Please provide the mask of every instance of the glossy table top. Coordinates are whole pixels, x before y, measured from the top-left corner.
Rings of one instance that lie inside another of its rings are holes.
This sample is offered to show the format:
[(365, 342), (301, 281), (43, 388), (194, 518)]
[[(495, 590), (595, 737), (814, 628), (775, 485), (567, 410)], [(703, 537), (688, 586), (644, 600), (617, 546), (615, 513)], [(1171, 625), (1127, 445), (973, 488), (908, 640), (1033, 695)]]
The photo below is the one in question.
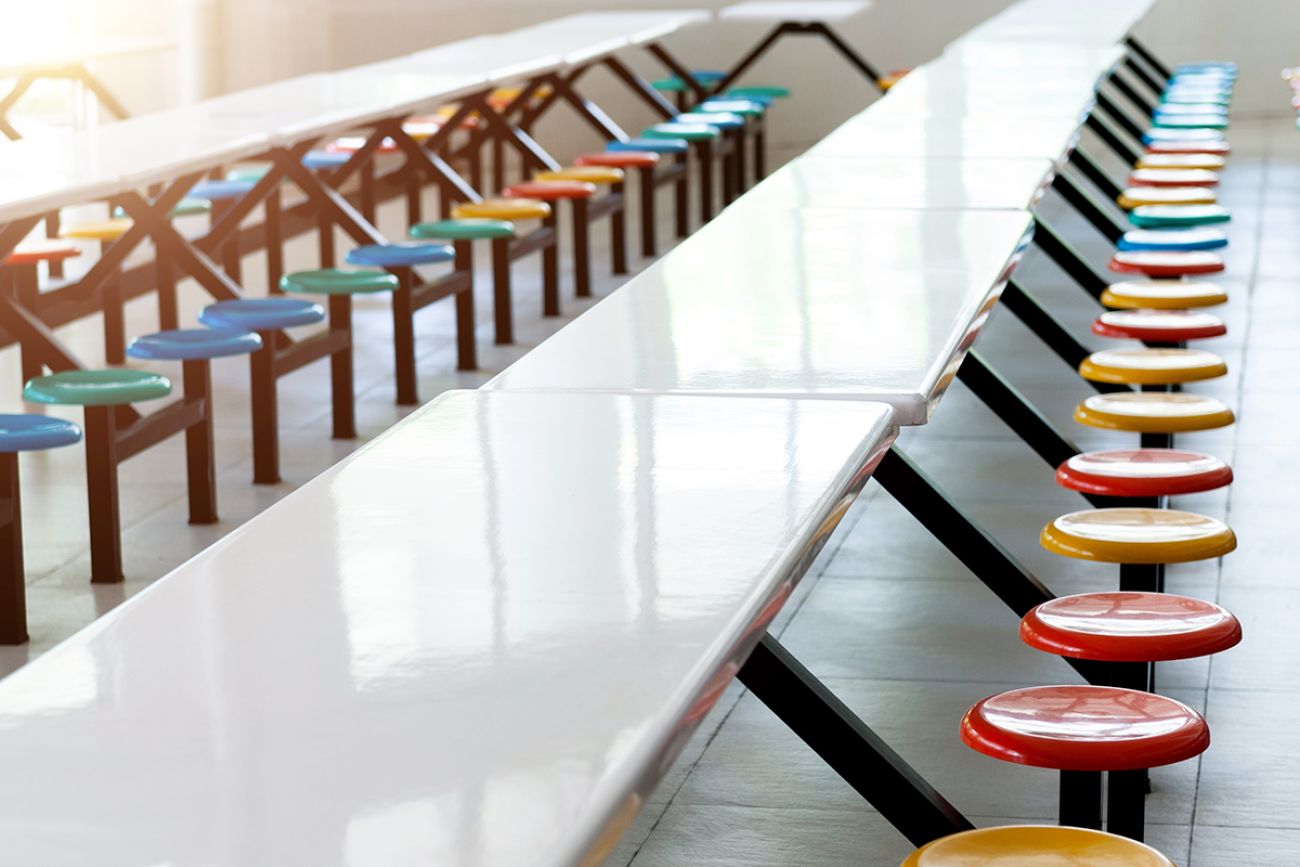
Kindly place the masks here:
[(992, 158), (1037, 158), (1053, 160), (1059, 167), (1078, 143), (1080, 128), (1074, 117), (1022, 119), (1012, 123), (969, 114), (958, 118), (929, 115), (888, 115), (867, 111), (845, 122), (808, 150), (806, 155), (820, 157), (890, 157), (987, 159)]
[(878, 157), (827, 157), (811, 155), (792, 161), (758, 184), (732, 206), (732, 210), (777, 207), (913, 208), (930, 209), (995, 209), (1028, 210), (1043, 196), (1055, 173), (1055, 164), (1047, 159), (982, 159)]
[(598, 851), (622, 830), (748, 652), (867, 476), (864, 470), (892, 436), (888, 408), (880, 404), (633, 396), (449, 392), (58, 647), (0, 682), (0, 797), (6, 805), (0, 864), (195, 865), (269, 864), (536, 867), (599, 863)]
[(717, 13), (720, 20), (746, 20), (776, 22), (788, 21), (837, 23), (863, 13), (871, 7), (871, 0), (753, 0), (724, 7)]
[(983, 212), (752, 208), (742, 212), (734, 207), (484, 386), (491, 389), (575, 389), (619, 392), (752, 395), (880, 400), (894, 405), (899, 424), (925, 424), (1027, 244), (1030, 218), (1026, 212)]
[(1071, 0), (1020, 0), (973, 28), (954, 42), (959, 43), (982, 42), (1014, 42), (1059, 43), (1090, 46), (1107, 47), (1119, 43), (1138, 22), (1142, 20), (1154, 4), (1154, 0), (1090, 0), (1084, 5)]

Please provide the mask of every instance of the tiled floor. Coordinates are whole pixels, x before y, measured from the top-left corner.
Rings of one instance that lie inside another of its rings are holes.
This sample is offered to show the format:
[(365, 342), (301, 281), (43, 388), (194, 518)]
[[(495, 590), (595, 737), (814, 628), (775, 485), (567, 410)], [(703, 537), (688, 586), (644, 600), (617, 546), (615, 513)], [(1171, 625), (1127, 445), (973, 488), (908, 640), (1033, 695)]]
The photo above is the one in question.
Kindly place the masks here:
[[(1295, 336), (1300, 333), (1300, 141), (1286, 118), (1235, 124), (1234, 153), (1220, 196), (1234, 211), (1226, 278), (1234, 299), (1223, 313), (1233, 331), (1216, 345), (1234, 370), (1228, 379), (1201, 387), (1240, 408), (1238, 426), (1183, 441), (1233, 460), (1239, 480), (1230, 491), (1185, 498), (1179, 505), (1231, 520), (1242, 548), (1224, 562), (1172, 568), (1171, 588), (1216, 599), (1237, 611), (1246, 626), (1246, 644), (1218, 659), (1162, 667), (1161, 688), (1208, 713), (1216, 742), (1202, 760), (1155, 771), (1148, 839), (1183, 865), (1293, 865), (1300, 832), (1300, 729), (1285, 713), (1300, 706), (1300, 686), (1291, 675), (1300, 659), (1300, 640), (1293, 626), (1300, 602), (1284, 543), (1291, 529), (1285, 500), (1300, 482), (1300, 445), (1292, 399)], [(956, 740), (956, 719), (972, 701), (1009, 685), (1076, 680), (1067, 665), (1018, 644), (1014, 617), (885, 493), (871, 486), (775, 624), (788, 648), (978, 824), (1050, 819), (1055, 793), (1053, 774), (979, 758)], [(357, 370), (359, 441), (330, 441), (325, 368), (315, 364), (281, 384), (285, 483), (267, 488), (250, 485), (246, 361), (215, 364), (221, 525), (191, 528), (185, 522), (181, 442), (170, 443), (127, 462), (122, 473), (127, 582), (118, 588), (88, 586), (83, 453), (75, 448), (22, 456), (32, 644), (0, 650), (0, 672), (13, 669), (137, 591), (388, 426), (404, 413), (392, 404), (388, 304), (376, 298), (359, 304)], [(753, 698), (734, 684), (627, 834), (610, 866), (818, 867), (897, 864), (910, 846)], [(962, 386), (955, 385), (930, 426), (906, 431), (900, 442), (913, 458), (1057, 593), (1113, 586), (1113, 568), (1055, 558), (1037, 547), (1037, 531), (1053, 516), (1082, 506), (1082, 500), (1055, 487), (1049, 469)], [(517, 265), (518, 346), (492, 347), (486, 293), (480, 294), (481, 373), (451, 374), (452, 326), (446, 304), (420, 314), (421, 396), (481, 383), (587, 307), (566, 296), (564, 319), (541, 321), (534, 263)], [(1088, 389), (1007, 312), (1001, 310), (977, 346), (1031, 400), (1083, 446), (1128, 441), (1072, 427), (1071, 407)], [(1017, 276), (1080, 336), (1086, 336), (1096, 305), (1041, 257), (1031, 256)], [(1042, 210), (1099, 263), (1105, 248), (1087, 227), (1049, 199)], [(92, 363), (101, 346), (96, 322), (84, 322), (59, 333)], [(129, 307), (132, 331), (153, 330), (155, 319), (148, 301)], [(16, 352), (0, 351), (0, 377), (19, 382)], [(313, 266), (310, 242), (291, 247), (289, 265)], [(397, 207), (381, 213), (381, 227), (398, 237), (401, 215)], [(598, 267), (597, 298), (618, 284)], [(244, 266), (254, 293), (261, 263), (252, 258)], [(185, 298), (191, 317), (203, 300), (195, 290)], [(18, 410), (13, 387), (0, 409)], [(596, 263), (606, 262), (598, 231)]]

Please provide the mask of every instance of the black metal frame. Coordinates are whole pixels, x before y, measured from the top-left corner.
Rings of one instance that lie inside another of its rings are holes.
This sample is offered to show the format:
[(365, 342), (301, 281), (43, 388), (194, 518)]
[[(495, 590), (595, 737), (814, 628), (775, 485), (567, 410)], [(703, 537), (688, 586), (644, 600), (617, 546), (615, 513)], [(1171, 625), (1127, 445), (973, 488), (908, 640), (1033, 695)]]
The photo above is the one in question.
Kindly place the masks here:
[(735, 64), (715, 87), (716, 91), (723, 91), (730, 86), (751, 66), (774, 46), (779, 40), (788, 35), (809, 35), (823, 38), (861, 74), (869, 80), (883, 94), (886, 89), (882, 82), (882, 76), (860, 53), (855, 50), (826, 23), (818, 21), (783, 21), (776, 25), (766, 36)]

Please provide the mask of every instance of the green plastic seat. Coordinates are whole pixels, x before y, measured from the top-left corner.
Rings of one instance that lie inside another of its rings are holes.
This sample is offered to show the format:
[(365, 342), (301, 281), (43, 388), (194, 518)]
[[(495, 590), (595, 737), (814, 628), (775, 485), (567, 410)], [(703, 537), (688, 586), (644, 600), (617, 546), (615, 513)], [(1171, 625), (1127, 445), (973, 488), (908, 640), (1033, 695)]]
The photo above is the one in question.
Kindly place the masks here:
[(781, 99), (788, 98), (791, 94), (790, 88), (776, 85), (751, 85), (733, 87), (728, 90), (726, 96), (730, 98), (743, 98), (756, 97), (768, 99)]
[[(196, 197), (184, 197), (169, 213), (169, 218), (174, 218), (204, 215), (210, 213), (212, 209), (212, 204), (210, 200)], [(116, 206), (113, 211), (113, 217), (118, 220), (128, 216), (124, 208)]]
[(665, 122), (648, 128), (641, 133), (642, 137), (658, 139), (677, 139), (689, 141), (708, 141), (716, 139), (722, 134), (717, 127), (704, 124), (682, 123)]
[(458, 218), (441, 220), (416, 224), (410, 228), (409, 235), (414, 238), (436, 240), (471, 240), (513, 238), (516, 234), (513, 222), (506, 220), (483, 218)]
[(289, 273), (281, 278), (280, 287), (284, 292), (321, 295), (350, 295), (397, 291), (400, 282), (396, 276), (383, 271), (357, 270), (346, 270), (330, 268)]
[(1129, 211), (1129, 220), (1135, 226), (1141, 228), (1179, 228), (1218, 224), (1230, 221), (1230, 214), (1226, 208), (1217, 204), (1205, 205), (1141, 205)]
[(27, 383), (23, 391), (23, 399), (33, 403), (90, 406), (119, 405), (165, 397), (171, 393), (172, 384), (165, 376), (145, 371), (122, 369), (64, 371), (34, 378)]

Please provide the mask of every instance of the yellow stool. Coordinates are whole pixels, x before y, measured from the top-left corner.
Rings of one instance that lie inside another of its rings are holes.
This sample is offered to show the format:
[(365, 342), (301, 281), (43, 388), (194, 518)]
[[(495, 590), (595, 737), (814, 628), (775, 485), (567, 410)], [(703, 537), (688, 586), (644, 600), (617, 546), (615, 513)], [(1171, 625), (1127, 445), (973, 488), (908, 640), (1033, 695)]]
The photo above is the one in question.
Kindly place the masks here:
[(1174, 384), (1210, 379), (1226, 375), (1227, 364), (1215, 353), (1196, 349), (1152, 348), (1148, 349), (1117, 349), (1094, 352), (1081, 363), (1078, 369), (1081, 376), (1088, 381), (1141, 386)]
[(1188, 281), (1172, 279), (1154, 279), (1138, 281), (1128, 281), (1112, 284), (1104, 290), (1100, 298), (1102, 304), (1113, 309), (1183, 309), (1222, 305), (1229, 299), (1226, 291), (1216, 284), (1204, 281)]
[(73, 239), (98, 241), (102, 243), (110, 243), (116, 241), (132, 227), (133, 220), (126, 217), (118, 217), (67, 224), (60, 229), (60, 237)]
[(1217, 202), (1217, 197), (1211, 189), (1200, 187), (1131, 187), (1123, 191), (1117, 199), (1119, 206), (1126, 210), (1147, 205), (1190, 205), (1213, 204)]
[(545, 219), (551, 215), (553, 209), (546, 202), (532, 199), (497, 198), (458, 204), (452, 209), (452, 217), (456, 219), (477, 218), (514, 221), (518, 220)]
[(1206, 430), (1224, 427), (1233, 423), (1235, 419), (1231, 409), (1215, 398), (1185, 393), (1139, 392), (1117, 392), (1093, 395), (1085, 399), (1075, 410), (1074, 417), (1076, 422), (1095, 428), (1151, 434), (1168, 434)]
[[(120, 269), (101, 283), (99, 291), (103, 310), (104, 326), (105, 359), (108, 364), (115, 365), (125, 364), (126, 342), (123, 301), (121, 292), (120, 273)], [(60, 236), (68, 239), (93, 240), (99, 243), (101, 258), (133, 225), (133, 220), (126, 217), (111, 217), (106, 219), (92, 220), (67, 224), (61, 227)]]
[(610, 187), (608, 194), (592, 201), (585, 207), (589, 225), (604, 215), (610, 218), (610, 234), (611, 270), (614, 275), (628, 274), (626, 231), (626, 208), (627, 202), (623, 189), (625, 174), (623, 169), (611, 166), (568, 166), (558, 170), (537, 173), (532, 178), (537, 181), (575, 181)]
[(1130, 564), (1155, 564), (1189, 562), (1224, 556), (1236, 549), (1236, 537), (1229, 527), (1218, 519), (1183, 511), (1154, 508), (1104, 508), (1074, 512), (1055, 519), (1044, 528), (1040, 537), (1041, 547), (1060, 556), (1111, 563)]
[(572, 180), (601, 185), (612, 185), (624, 183), (625, 175), (622, 169), (612, 167), (594, 166), (573, 166), (551, 171), (546, 171), (535, 174), (532, 179), (540, 181), (561, 180)]
[(1050, 864), (1065, 867), (1174, 867), (1173, 862), (1151, 847), (1127, 838), (1101, 831), (1070, 827), (1021, 825), (975, 829), (940, 838), (916, 850), (903, 861), (901, 867), (1045, 867)]

